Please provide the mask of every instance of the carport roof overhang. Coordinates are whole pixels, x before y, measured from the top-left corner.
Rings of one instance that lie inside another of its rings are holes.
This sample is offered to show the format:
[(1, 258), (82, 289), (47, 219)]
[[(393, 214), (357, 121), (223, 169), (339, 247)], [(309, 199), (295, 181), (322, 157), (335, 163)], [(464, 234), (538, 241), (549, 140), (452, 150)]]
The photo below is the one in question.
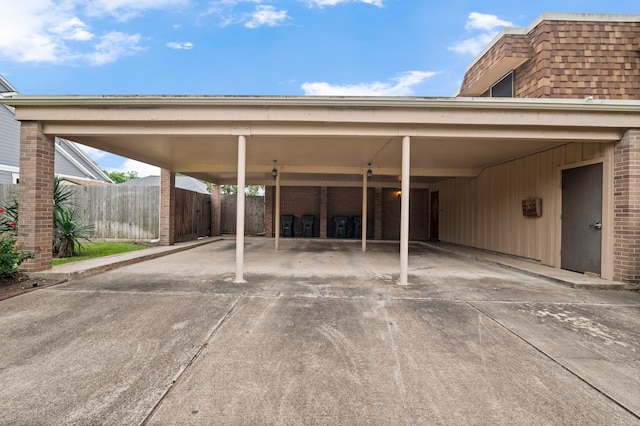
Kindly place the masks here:
[(45, 134), (62, 137), (96, 148), (220, 184), (235, 183), (237, 178), (237, 141), (241, 134), (247, 139), (246, 184), (272, 184), (271, 171), (276, 159), (283, 185), (360, 185), (370, 162), (374, 175), (371, 186), (397, 186), (401, 172), (402, 153), (401, 142), (404, 136), (411, 136), (411, 182), (418, 187), (443, 178), (477, 176), (484, 168), (571, 142), (610, 143), (620, 140), (626, 129), (637, 127), (640, 122), (640, 101), (457, 98), (387, 97), (283, 97), (201, 96), (32, 96), (20, 95), (0, 101), (16, 108), (16, 120), (40, 121)]

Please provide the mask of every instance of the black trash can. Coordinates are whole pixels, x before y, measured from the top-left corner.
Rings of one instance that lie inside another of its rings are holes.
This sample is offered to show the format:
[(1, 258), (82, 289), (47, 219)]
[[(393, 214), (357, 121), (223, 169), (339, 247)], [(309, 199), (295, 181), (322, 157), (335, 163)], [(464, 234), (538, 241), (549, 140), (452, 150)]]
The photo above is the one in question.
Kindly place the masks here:
[(294, 237), (294, 215), (281, 215), (280, 226), (281, 230), (280, 231), (280, 237)]
[(302, 218), (302, 237), (307, 237), (305, 238), (313, 237), (314, 221), (314, 215), (303, 215)]
[(362, 238), (362, 220), (361, 216), (353, 216), (352, 219), (352, 237), (358, 239)]
[(348, 216), (333, 216), (334, 228), (334, 238), (347, 238), (347, 234)]

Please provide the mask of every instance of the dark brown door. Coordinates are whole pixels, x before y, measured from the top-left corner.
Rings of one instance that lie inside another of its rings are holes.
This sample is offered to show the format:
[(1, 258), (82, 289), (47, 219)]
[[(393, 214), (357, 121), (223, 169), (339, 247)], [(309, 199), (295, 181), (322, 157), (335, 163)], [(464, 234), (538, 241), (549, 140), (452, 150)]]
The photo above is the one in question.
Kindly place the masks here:
[(562, 171), (562, 199), (561, 268), (578, 272), (601, 273), (602, 181), (602, 163)]
[(430, 193), (430, 219), (429, 234), (429, 238), (436, 241), (439, 240), (439, 191), (435, 191)]

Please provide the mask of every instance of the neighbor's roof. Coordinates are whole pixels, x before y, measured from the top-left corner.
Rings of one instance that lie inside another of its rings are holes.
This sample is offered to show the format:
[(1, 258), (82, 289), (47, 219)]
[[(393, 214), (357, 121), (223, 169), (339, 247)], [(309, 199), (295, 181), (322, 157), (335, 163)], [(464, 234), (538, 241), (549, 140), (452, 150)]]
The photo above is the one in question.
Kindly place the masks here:
[[(208, 194), (209, 192), (205, 184), (199, 180), (189, 176), (179, 175), (176, 178), (175, 187), (199, 193)], [(122, 183), (119, 185), (130, 186), (160, 186), (160, 176), (146, 176), (146, 177), (134, 179)]]

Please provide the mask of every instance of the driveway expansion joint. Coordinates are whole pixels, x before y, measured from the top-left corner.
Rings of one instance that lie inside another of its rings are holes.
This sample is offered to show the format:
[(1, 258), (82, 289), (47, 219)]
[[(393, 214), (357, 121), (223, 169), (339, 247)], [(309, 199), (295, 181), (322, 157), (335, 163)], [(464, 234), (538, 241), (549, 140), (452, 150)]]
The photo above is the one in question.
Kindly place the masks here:
[(621, 402), (584, 378), (570, 368), (559, 361), (550, 354), (546, 352), (524, 337), (508, 327), (500, 321), (488, 313), (476, 306), (471, 302), (467, 301), (466, 303), (471, 307), (494, 322), (499, 326), (535, 350), (567, 372), (618, 406), (637, 419), (640, 420), (640, 413), (637, 413), (627, 407)]
[(204, 342), (194, 354), (186, 365), (181, 369), (151, 410), (141, 424), (141, 426), (147, 425), (159, 408), (187, 371), (194, 363), (196, 360), (208, 346), (211, 341), (221, 328), (232, 315), (235, 311), (239, 301), (244, 297), (239, 295), (233, 302), (228, 310), (214, 326), (209, 333)]

